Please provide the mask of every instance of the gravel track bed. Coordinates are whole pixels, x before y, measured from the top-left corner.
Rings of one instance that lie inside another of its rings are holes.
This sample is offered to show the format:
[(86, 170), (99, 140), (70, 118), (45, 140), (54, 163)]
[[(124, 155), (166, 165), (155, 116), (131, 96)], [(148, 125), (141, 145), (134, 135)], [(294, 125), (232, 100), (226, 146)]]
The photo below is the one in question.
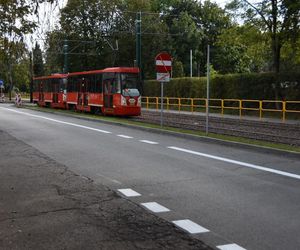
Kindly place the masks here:
[[(291, 124), (270, 122), (264, 121), (242, 120), (232, 118), (218, 117), (209, 117), (209, 132), (219, 134), (237, 136), (246, 138), (287, 144), (292, 145), (300, 146), (300, 124)], [(199, 116), (186, 114), (164, 113), (164, 125), (167, 126), (201, 131), (205, 131), (206, 123), (206, 118), (203, 116)], [(132, 120), (156, 124), (160, 124), (160, 112), (152, 111), (143, 111), (141, 116), (139, 117), (132, 118)]]

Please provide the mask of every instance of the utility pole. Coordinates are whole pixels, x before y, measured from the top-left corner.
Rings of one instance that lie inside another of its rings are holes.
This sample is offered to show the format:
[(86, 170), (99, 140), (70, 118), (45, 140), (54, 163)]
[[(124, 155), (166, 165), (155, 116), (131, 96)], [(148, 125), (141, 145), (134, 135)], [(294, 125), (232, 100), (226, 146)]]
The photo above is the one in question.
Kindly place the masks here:
[(33, 101), (33, 54), (34, 53), (30, 52), (30, 103), (34, 102)]
[(68, 46), (66, 38), (64, 41), (63, 51), (64, 55), (64, 62), (63, 73), (66, 73), (64, 74), (68, 73)]
[(193, 77), (193, 51), (194, 50), (190, 49), (190, 77)]
[(137, 67), (139, 67), (141, 73), (141, 70), (141, 38), (141, 11), (136, 13), (136, 59)]
[(207, 48), (207, 93), (206, 110), (206, 135), (208, 135), (209, 131), (209, 99), (210, 97), (209, 95), (210, 91), (209, 93), (210, 83), (210, 45), (208, 45)]

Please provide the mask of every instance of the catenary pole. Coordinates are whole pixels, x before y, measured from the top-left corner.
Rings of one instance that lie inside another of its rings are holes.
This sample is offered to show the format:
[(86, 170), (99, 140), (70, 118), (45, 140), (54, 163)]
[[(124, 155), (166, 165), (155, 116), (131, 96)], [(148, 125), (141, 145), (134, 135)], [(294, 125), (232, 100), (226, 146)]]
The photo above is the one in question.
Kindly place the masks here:
[(210, 45), (208, 45), (207, 48), (207, 93), (206, 110), (206, 135), (208, 135), (209, 131), (209, 93), (210, 77)]
[(137, 65), (141, 71), (141, 11), (139, 12), (137, 12), (136, 17), (136, 59)]
[(193, 77), (193, 51), (191, 48), (190, 53), (190, 77)]
[(64, 40), (63, 53), (64, 51), (64, 62), (63, 73), (66, 73), (64, 74), (68, 73), (68, 45), (67, 40)]
[(33, 54), (34, 53), (30, 52), (30, 103), (34, 102), (33, 101)]

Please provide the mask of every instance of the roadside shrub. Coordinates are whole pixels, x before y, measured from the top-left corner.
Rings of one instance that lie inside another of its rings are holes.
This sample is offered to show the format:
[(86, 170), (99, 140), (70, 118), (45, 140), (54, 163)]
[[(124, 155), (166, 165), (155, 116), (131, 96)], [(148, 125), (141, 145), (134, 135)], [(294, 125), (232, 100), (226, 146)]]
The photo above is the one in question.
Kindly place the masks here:
[[(253, 99), (276, 100), (300, 100), (300, 72), (285, 72), (280, 74), (272, 73), (250, 73), (238, 74), (216, 75), (210, 82), (210, 98), (235, 99)], [(206, 98), (206, 77), (195, 77), (191, 78), (187, 77), (182, 77), (180, 78), (173, 78), (169, 83), (165, 83), (164, 88), (164, 95), (167, 97), (181, 97)], [(144, 89), (143, 96), (160, 96), (160, 83), (155, 80), (146, 80), (144, 83)]]

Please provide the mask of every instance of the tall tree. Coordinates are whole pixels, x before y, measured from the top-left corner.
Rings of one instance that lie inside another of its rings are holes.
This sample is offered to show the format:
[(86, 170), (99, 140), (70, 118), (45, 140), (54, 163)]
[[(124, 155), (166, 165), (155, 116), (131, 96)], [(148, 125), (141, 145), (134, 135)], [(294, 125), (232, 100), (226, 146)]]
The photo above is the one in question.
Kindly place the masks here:
[(21, 55), (20, 50), (23, 49), (23, 53), (25, 48), (23, 43), (24, 35), (32, 32), (37, 26), (36, 22), (31, 19), (30, 15), (37, 14), (38, 9), (40, 4), (44, 2), (48, 2), (52, 3), (58, 0), (2, 0), (0, 3), (0, 32), (1, 44), (5, 52), (4, 63), (7, 69), (7, 76), (10, 86), (9, 90), (10, 100), (11, 98), (11, 91), (13, 87), (13, 67), (16, 62), (17, 61), (22, 59), (17, 56)]
[(34, 76), (40, 76), (44, 75), (44, 65), (42, 51), (39, 44), (37, 42), (33, 51), (33, 70)]
[(275, 72), (280, 72), (280, 67), (281, 49), (284, 44), (291, 39), (295, 39), (296, 40), (299, 35), (300, 13), (300, 1), (286, 0), (263, 0), (257, 3), (252, 3), (247, 0), (235, 0), (227, 6), (228, 9), (235, 10), (242, 8), (246, 12), (241, 15), (245, 20), (246, 22), (260, 27), (262, 31), (267, 32), (270, 38), (271, 49), (272, 53), (272, 65), (271, 69)]
[(230, 17), (216, 4), (209, 1), (199, 2), (201, 1), (188, 0), (184, 1), (180, 0), (176, 0), (168, 9), (165, 15), (167, 23), (171, 33), (183, 34), (181, 35), (183, 36), (173, 37), (173, 41), (174, 53), (183, 64), (184, 65), (185, 73), (188, 74), (189, 70), (189, 52), (191, 48), (193, 51), (194, 59), (196, 62), (197, 71), (201, 70), (203, 74), (205, 70), (205, 67), (200, 67), (200, 64), (204, 65), (206, 60), (206, 48), (208, 44), (214, 46), (218, 36), (222, 31), (231, 25)]
[(259, 72), (266, 71), (268, 67), (269, 49), (269, 45), (268, 40), (265, 35), (258, 28), (251, 25), (244, 24), (246, 25), (236, 25), (229, 28), (225, 30), (218, 36), (216, 44), (217, 45), (216, 50), (214, 54), (213, 60), (216, 70), (220, 73), (232, 73), (255, 72)]

